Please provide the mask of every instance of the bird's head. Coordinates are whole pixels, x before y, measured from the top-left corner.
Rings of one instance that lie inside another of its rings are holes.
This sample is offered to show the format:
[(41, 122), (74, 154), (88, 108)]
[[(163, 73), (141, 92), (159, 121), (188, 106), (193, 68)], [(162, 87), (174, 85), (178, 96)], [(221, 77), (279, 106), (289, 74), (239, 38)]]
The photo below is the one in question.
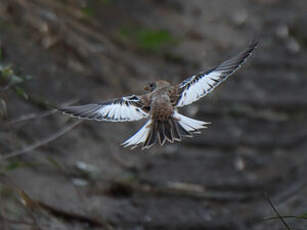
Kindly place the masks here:
[(156, 89), (159, 89), (165, 87), (170, 86), (170, 83), (166, 81), (162, 80), (159, 80), (155, 82), (151, 82), (146, 85), (145, 84), (144, 90), (152, 92), (153, 91)]
[(147, 84), (146, 84), (144, 88), (144, 90), (149, 91), (151, 92), (155, 90), (157, 86), (156, 83), (157, 82), (151, 82)]

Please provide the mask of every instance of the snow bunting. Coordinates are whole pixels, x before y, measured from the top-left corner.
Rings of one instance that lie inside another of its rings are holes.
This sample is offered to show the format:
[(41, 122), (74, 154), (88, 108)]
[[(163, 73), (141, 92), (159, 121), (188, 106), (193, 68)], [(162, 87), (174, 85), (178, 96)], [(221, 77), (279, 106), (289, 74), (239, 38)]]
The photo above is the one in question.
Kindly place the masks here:
[(139, 96), (135, 95), (123, 97), (100, 103), (75, 106), (69, 106), (58, 108), (61, 111), (74, 117), (81, 119), (86, 119), (99, 121), (120, 122), (136, 121), (142, 119), (148, 119), (144, 126), (122, 144), (125, 147), (130, 147), (134, 148), (142, 144), (142, 149), (148, 149), (156, 143), (162, 145), (168, 142), (181, 141), (183, 137), (191, 137), (195, 134), (200, 133), (200, 130), (207, 127), (208, 122), (201, 121), (190, 118), (178, 113), (177, 108), (190, 104), (205, 96), (209, 93), (225, 80), (239, 68), (251, 54), (259, 42), (255, 40), (250, 43), (247, 49), (235, 56), (227, 60), (208, 71), (201, 72), (190, 77), (179, 84), (173, 85), (166, 81), (160, 80), (150, 83), (143, 89), (149, 92)]

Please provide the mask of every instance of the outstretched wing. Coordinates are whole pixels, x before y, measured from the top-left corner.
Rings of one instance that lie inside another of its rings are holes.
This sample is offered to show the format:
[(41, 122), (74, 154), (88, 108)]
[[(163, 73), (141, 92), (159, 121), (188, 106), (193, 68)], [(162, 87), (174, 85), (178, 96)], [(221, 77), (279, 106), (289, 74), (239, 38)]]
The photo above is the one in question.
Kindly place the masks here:
[(134, 121), (142, 119), (148, 117), (148, 111), (146, 111), (143, 96), (137, 96), (133, 95), (129, 96), (115, 99), (114, 100), (101, 103), (93, 104), (89, 104), (77, 106), (70, 106), (58, 108), (58, 110), (77, 118), (82, 119), (94, 120), (99, 121), (121, 122), (130, 121)]
[(259, 41), (255, 40), (251, 42), (248, 48), (237, 55), (230, 59), (225, 61), (214, 68), (206, 72), (202, 72), (195, 75), (185, 80), (178, 85), (178, 97), (176, 106), (181, 107), (192, 103), (205, 96), (209, 93), (225, 80), (232, 74), (241, 67), (241, 66), (246, 60), (257, 46), (258, 42)]

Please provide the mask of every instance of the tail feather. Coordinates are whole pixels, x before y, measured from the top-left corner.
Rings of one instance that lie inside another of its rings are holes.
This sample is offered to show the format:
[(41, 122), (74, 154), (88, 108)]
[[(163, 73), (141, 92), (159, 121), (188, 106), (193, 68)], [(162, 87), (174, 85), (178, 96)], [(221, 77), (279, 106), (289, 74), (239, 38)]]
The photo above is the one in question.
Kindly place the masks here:
[(148, 136), (152, 130), (151, 128), (152, 124), (152, 120), (150, 118), (140, 130), (127, 140), (123, 143), (121, 144), (125, 147), (132, 146), (132, 150), (133, 149), (137, 147), (139, 143), (141, 143), (145, 142)]
[(191, 137), (193, 136), (191, 132), (188, 131), (186, 127), (183, 127), (185, 126), (179, 123), (177, 124), (179, 131), (180, 135), (184, 137)]
[(172, 117), (164, 121), (151, 119), (147, 121), (143, 127), (135, 134), (127, 140), (122, 144), (125, 147), (132, 146), (132, 149), (136, 147), (140, 144), (143, 144), (143, 149), (147, 149), (149, 148), (158, 142), (161, 146), (168, 142), (172, 143), (175, 141), (181, 141), (183, 137), (191, 137), (195, 134), (200, 133), (199, 129), (208, 128), (205, 126), (209, 123), (193, 119), (180, 114), (177, 112), (175, 112)]
[(152, 125), (151, 130), (149, 133), (149, 134), (144, 144), (144, 149), (145, 147), (146, 145), (148, 149), (149, 148), (156, 143), (157, 139), (157, 124), (155, 121)]
[(158, 137), (160, 145), (164, 145), (166, 140), (165, 131), (165, 126), (164, 124), (168, 121), (157, 121), (158, 125)]
[(182, 139), (181, 135), (180, 134), (179, 128), (177, 122), (176, 123), (174, 119), (170, 119), (169, 121), (171, 125), (172, 129), (173, 139), (175, 141), (181, 141)]
[(172, 143), (173, 143), (174, 139), (173, 141), (174, 138), (173, 137), (173, 130), (172, 125), (170, 121), (171, 120), (167, 120), (164, 125), (165, 125), (165, 136), (168, 141)]
[(175, 112), (173, 116), (174, 118), (178, 120), (179, 124), (187, 131), (191, 132), (195, 134), (195, 133), (199, 133), (199, 130), (204, 128), (208, 128), (205, 126), (208, 124), (210, 124), (210, 122), (206, 122), (197, 120), (190, 118), (178, 113), (179, 112)]

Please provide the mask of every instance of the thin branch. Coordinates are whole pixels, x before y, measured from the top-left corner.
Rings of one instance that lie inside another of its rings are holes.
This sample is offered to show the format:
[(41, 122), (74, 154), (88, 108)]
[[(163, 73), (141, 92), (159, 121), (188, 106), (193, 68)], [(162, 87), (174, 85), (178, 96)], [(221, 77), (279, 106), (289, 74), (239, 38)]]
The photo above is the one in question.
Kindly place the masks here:
[(111, 181), (109, 188), (105, 190), (106, 193), (111, 195), (118, 190), (133, 192), (137, 192), (145, 194), (149, 194), (159, 196), (173, 196), (186, 197), (191, 199), (202, 200), (202, 199), (229, 202), (246, 201), (254, 198), (255, 194), (248, 194), (228, 192), (213, 191), (213, 190), (209, 191), (204, 187), (200, 185), (195, 184), (177, 183), (169, 183), (165, 185), (161, 186), (155, 186), (149, 183), (142, 183), (127, 181), (123, 181), (118, 180), (114, 181)]
[(4, 156), (0, 158), (0, 161), (3, 161), (13, 157), (19, 156), (23, 154), (27, 153), (34, 150), (51, 142), (64, 135), (72, 129), (78, 125), (83, 121), (79, 120), (78, 121), (66, 126), (62, 129), (49, 136), (48, 137), (38, 141), (35, 143), (24, 148), (20, 150), (14, 151), (10, 153), (6, 154), (4, 154)]
[[(284, 219), (293, 219), (306, 220), (307, 218), (307, 217), (301, 216), (297, 216), (289, 215), (287, 216), (280, 216)], [(272, 220), (279, 219), (279, 217), (277, 216), (271, 216), (273, 217), (268, 217), (264, 218), (265, 222), (267, 220)]]
[(71, 220), (76, 220), (80, 222), (85, 222), (92, 226), (97, 227), (104, 227), (107, 229), (114, 229), (110, 227), (113, 225), (113, 222), (109, 220), (105, 220), (101, 218), (98, 219), (94, 218), (88, 216), (73, 212), (60, 209), (48, 204), (41, 201), (37, 201), (36, 199), (36, 201), (42, 209), (46, 210), (47, 211), (54, 216), (60, 218), (58, 217)]
[(291, 230), (291, 229), (284, 219), (280, 214), (276, 208), (275, 207), (273, 203), (267, 194), (265, 195), (268, 202), (272, 208), (274, 212), (275, 212), (277, 216), (285, 227), (286, 227), (287, 230)]
[[(8, 121), (3, 125), (6, 126), (15, 125), (17, 123), (23, 122), (35, 119), (40, 119), (48, 116), (53, 114), (57, 112), (59, 110), (53, 109), (48, 111), (40, 113), (32, 113), (24, 115), (23, 115), (15, 119), (13, 119), (9, 121)], [(78, 101), (77, 99), (73, 99), (69, 101), (60, 105), (61, 106), (67, 106), (73, 104)]]
[(26, 225), (33, 226), (33, 223), (31, 223), (23, 221), (16, 220), (10, 219), (6, 217), (0, 215), (0, 219), (2, 219), (2, 220), (7, 222), (11, 224), (15, 224)]

